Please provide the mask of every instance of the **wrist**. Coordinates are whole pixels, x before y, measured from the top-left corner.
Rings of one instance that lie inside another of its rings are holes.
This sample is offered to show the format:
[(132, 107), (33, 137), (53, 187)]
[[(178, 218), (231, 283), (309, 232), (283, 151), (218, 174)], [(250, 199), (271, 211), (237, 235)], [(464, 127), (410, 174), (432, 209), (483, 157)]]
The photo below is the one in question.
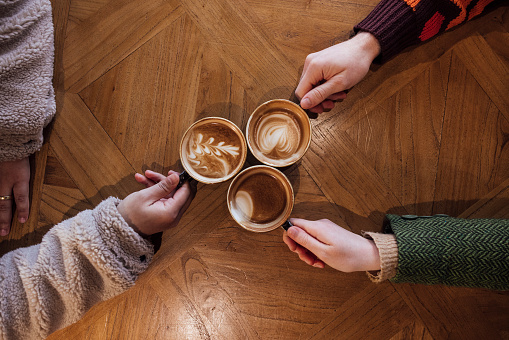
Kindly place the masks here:
[(365, 252), (366, 256), (365, 258), (365, 262), (363, 265), (363, 270), (366, 271), (377, 271), (381, 269), (381, 264), (380, 259), (379, 250), (376, 244), (373, 240), (368, 239), (364, 239), (367, 241), (366, 244), (366, 248)]
[(381, 53), (381, 47), (379, 42), (377, 38), (372, 34), (364, 31), (359, 31), (351, 40), (355, 41), (357, 45), (363, 53), (363, 55), (369, 59), (371, 64), (375, 58)]
[(125, 200), (123, 200), (117, 205), (117, 209), (120, 215), (129, 227), (132, 229), (141, 236), (141, 237), (146, 238), (150, 235), (143, 232), (134, 224), (126, 210), (124, 204)]

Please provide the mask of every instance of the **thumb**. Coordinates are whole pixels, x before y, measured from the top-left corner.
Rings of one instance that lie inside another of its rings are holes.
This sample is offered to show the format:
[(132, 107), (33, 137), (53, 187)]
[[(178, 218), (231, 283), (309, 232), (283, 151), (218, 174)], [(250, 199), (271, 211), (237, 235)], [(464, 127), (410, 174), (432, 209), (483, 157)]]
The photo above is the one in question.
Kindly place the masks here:
[(319, 257), (323, 252), (324, 244), (309, 234), (304, 230), (296, 226), (291, 226), (287, 232), (289, 237), (303, 247), (307, 249)]
[(155, 185), (145, 189), (144, 190), (147, 196), (155, 200), (158, 200), (165, 197), (175, 190), (179, 182), (179, 176), (173, 173), (166, 177)]
[(344, 90), (338, 83), (332, 80), (329, 80), (324, 83), (314, 88), (307, 93), (301, 100), (300, 104), (303, 109), (309, 109), (314, 107), (318, 105), (328, 98), (331, 95)]

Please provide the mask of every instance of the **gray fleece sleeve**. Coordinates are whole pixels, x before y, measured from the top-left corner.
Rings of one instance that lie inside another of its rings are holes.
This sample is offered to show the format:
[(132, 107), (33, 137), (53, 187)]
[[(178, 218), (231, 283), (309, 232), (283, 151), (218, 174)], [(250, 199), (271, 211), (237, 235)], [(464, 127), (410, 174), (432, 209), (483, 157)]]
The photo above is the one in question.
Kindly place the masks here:
[(0, 260), (0, 339), (43, 339), (53, 332), (79, 320), (89, 308), (98, 302), (108, 299), (121, 293), (133, 285), (138, 276), (146, 269), (154, 254), (153, 246), (130, 228), (118, 212), (117, 207), (120, 200), (110, 197), (97, 206), (94, 210), (86, 210), (52, 228), (44, 237), (40, 244), (26, 248), (17, 249), (3, 256)]
[(52, 82), (54, 57), (54, 43), (51, 4), (49, 0), (0, 0), (0, 162), (24, 158), (40, 149), (43, 141), (43, 129), (51, 120), (55, 113), (55, 100)]

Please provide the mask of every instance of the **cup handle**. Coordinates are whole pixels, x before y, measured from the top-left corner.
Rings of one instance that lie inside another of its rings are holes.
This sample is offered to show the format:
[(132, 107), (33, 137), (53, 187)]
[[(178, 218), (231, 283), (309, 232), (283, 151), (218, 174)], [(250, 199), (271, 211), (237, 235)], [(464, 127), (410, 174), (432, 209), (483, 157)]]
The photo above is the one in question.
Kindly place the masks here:
[(280, 226), (286, 231), (292, 226), (294, 225), (289, 221), (291, 220), (287, 220), (283, 225)]
[(176, 189), (179, 189), (185, 182), (193, 179), (185, 169), (184, 171), (179, 174), (179, 182)]

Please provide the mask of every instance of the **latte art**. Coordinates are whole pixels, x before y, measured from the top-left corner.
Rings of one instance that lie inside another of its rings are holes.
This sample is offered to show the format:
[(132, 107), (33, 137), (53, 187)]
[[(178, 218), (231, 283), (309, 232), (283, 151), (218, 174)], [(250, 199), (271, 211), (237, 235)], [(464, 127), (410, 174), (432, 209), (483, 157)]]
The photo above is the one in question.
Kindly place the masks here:
[(202, 120), (196, 123), (188, 129), (181, 143), (181, 156), (182, 162), (185, 168), (195, 179), (208, 183), (217, 183), (229, 178), (239, 171), (245, 161), (246, 153), (246, 145), (241, 131), (232, 123), (224, 119), (211, 117)]
[(300, 160), (309, 147), (311, 140), (311, 124), (309, 118), (304, 110), (296, 104), (290, 101), (282, 99), (275, 99), (264, 103), (257, 107), (250, 117), (246, 126), (246, 137), (249, 148), (256, 159), (264, 164), (277, 167), (284, 167), (289, 166)]
[(271, 112), (271, 114), (262, 116), (256, 125), (255, 130), (256, 142), (260, 152), (264, 154), (267, 157), (275, 159), (288, 158), (295, 154), (299, 148), (301, 131), (299, 124), (292, 115), (285, 112)]
[(205, 142), (203, 133), (196, 133), (189, 140), (189, 145), (187, 157), (189, 162), (196, 172), (207, 177), (220, 178), (228, 175), (232, 169), (232, 165), (236, 165), (235, 159), (238, 158), (240, 147), (226, 144), (225, 141), (216, 142), (215, 137), (209, 137)]

